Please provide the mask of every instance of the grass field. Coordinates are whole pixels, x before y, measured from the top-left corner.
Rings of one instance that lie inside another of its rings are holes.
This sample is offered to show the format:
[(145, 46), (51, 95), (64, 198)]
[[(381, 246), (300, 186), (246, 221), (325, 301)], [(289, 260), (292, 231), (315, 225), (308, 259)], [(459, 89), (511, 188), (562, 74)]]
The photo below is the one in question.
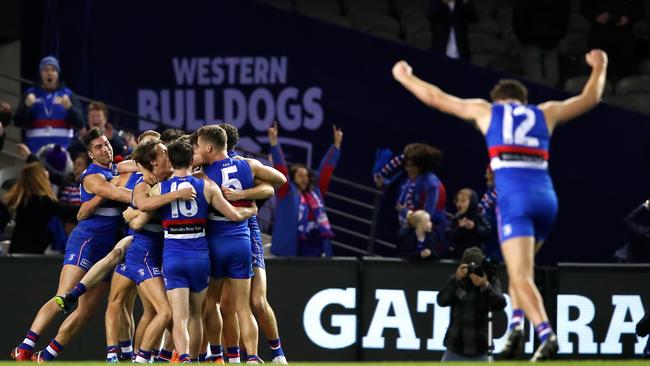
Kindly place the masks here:
[[(578, 361), (562, 360), (558, 361), (543, 362), (546, 365), (565, 365), (588, 366), (646, 366), (650, 365), (650, 360), (633, 360), (627, 361), (605, 360), (596, 360)], [(335, 363), (331, 362), (315, 363), (290, 363), (291, 366), (381, 366), (396, 365), (394, 364), (413, 366), (424, 366), (441, 364), (438, 362), (406, 362), (392, 361), (390, 362), (341, 362)], [(106, 366), (106, 362), (94, 362), (80, 361), (78, 362), (55, 362), (55, 366), (78, 366), (82, 365), (95, 366)], [(527, 361), (509, 362), (504, 362), (498, 361), (494, 362), (500, 366), (511, 366), (527, 364)], [(476, 366), (478, 363), (461, 363), (453, 362), (452, 366)], [(0, 361), (0, 366), (9, 365), (15, 366), (15, 362), (7, 361)]]

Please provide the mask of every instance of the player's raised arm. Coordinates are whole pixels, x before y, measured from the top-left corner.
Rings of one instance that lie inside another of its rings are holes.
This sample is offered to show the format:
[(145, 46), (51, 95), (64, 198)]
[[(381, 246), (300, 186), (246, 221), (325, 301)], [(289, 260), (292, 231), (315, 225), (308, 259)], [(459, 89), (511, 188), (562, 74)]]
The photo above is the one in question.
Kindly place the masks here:
[(580, 94), (563, 101), (550, 101), (539, 105), (539, 108), (543, 111), (550, 134), (556, 125), (566, 122), (587, 112), (596, 106), (600, 101), (605, 87), (606, 79), (606, 73), (608, 60), (607, 55), (604, 51), (595, 48), (585, 55), (586, 62), (592, 69), (590, 77)]
[(470, 121), (475, 121), (481, 131), (485, 133), (489, 124), (489, 118), (491, 111), (491, 107), (490, 103), (482, 99), (462, 99), (446, 93), (436, 86), (420, 79), (414, 75), (411, 67), (407, 62), (402, 60), (396, 63), (392, 69), (393, 77), (420, 100), (427, 105), (442, 112), (453, 115), (459, 118)]

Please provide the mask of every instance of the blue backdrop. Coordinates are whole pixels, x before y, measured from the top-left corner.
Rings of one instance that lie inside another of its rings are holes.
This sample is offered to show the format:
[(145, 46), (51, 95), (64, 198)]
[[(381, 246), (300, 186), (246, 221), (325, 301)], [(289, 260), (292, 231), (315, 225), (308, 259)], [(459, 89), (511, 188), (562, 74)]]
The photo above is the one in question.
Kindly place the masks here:
[[(331, 124), (338, 124), (345, 132), (342, 157), (335, 175), (370, 186), (370, 172), (376, 147), (387, 147), (399, 152), (408, 142), (428, 142), (444, 151), (444, 165), (439, 175), (447, 187), (449, 207), (456, 191), (469, 186), (481, 194), (484, 190), (484, 171), (488, 161), (485, 144), (479, 132), (468, 124), (425, 107), (391, 78), (391, 67), (398, 59), (407, 59), (419, 76), (460, 97), (487, 97), (491, 86), (503, 75), (394, 42), (381, 39), (252, 2), (232, 0), (187, 0), (181, 4), (157, 1), (91, 0), (56, 1), (48, 2), (43, 53), (57, 55), (61, 60), (63, 77), (74, 91), (131, 110), (170, 126), (194, 129), (206, 122), (233, 121), (249, 139), (242, 141), (250, 149), (266, 152), (265, 129), (272, 120), (278, 120), (290, 160), (305, 161), (315, 166), (331, 141)], [(614, 250), (624, 242), (623, 221), (626, 214), (650, 195), (650, 122), (647, 117), (608, 106), (599, 106), (596, 110), (556, 130), (551, 146), (550, 169), (560, 201), (559, 218), (539, 257), (542, 262), (573, 261), (611, 262)], [(560, 91), (528, 83), (531, 103), (569, 97)], [(386, 202), (381, 217), (382, 237), (389, 239), (395, 219), (392, 202)], [(134, 128), (151, 127), (144, 121), (120, 120)], [(33, 70), (35, 65), (24, 65), (23, 70)]]

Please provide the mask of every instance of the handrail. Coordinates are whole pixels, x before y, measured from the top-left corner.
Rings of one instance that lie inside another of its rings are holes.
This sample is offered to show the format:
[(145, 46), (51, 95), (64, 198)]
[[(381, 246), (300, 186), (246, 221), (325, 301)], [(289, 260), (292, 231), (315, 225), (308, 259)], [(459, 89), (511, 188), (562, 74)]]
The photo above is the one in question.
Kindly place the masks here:
[(325, 209), (328, 212), (330, 212), (343, 217), (360, 222), (367, 225), (371, 225), (372, 221), (360, 218), (356, 216), (346, 213), (342, 211), (331, 208), (326, 206)]
[(325, 195), (337, 199), (350, 203), (372, 210), (374, 209), (374, 206), (343, 196), (328, 191)]

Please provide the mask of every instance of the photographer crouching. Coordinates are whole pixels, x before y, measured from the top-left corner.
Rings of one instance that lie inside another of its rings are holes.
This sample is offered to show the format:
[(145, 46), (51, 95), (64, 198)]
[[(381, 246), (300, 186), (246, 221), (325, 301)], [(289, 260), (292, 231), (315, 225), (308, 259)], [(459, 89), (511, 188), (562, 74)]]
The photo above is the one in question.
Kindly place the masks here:
[(503, 294), (500, 283), (496, 275), (496, 266), (484, 260), (483, 252), (477, 247), (471, 247), (464, 251), (460, 265), (445, 287), (438, 294), (437, 301), (440, 306), (451, 306), (451, 315), (450, 324), (445, 337), (444, 344), (447, 348), (441, 361), (488, 361), (488, 352), (490, 348), (488, 337), (488, 313), (503, 310), (506, 305), (506, 300)]

